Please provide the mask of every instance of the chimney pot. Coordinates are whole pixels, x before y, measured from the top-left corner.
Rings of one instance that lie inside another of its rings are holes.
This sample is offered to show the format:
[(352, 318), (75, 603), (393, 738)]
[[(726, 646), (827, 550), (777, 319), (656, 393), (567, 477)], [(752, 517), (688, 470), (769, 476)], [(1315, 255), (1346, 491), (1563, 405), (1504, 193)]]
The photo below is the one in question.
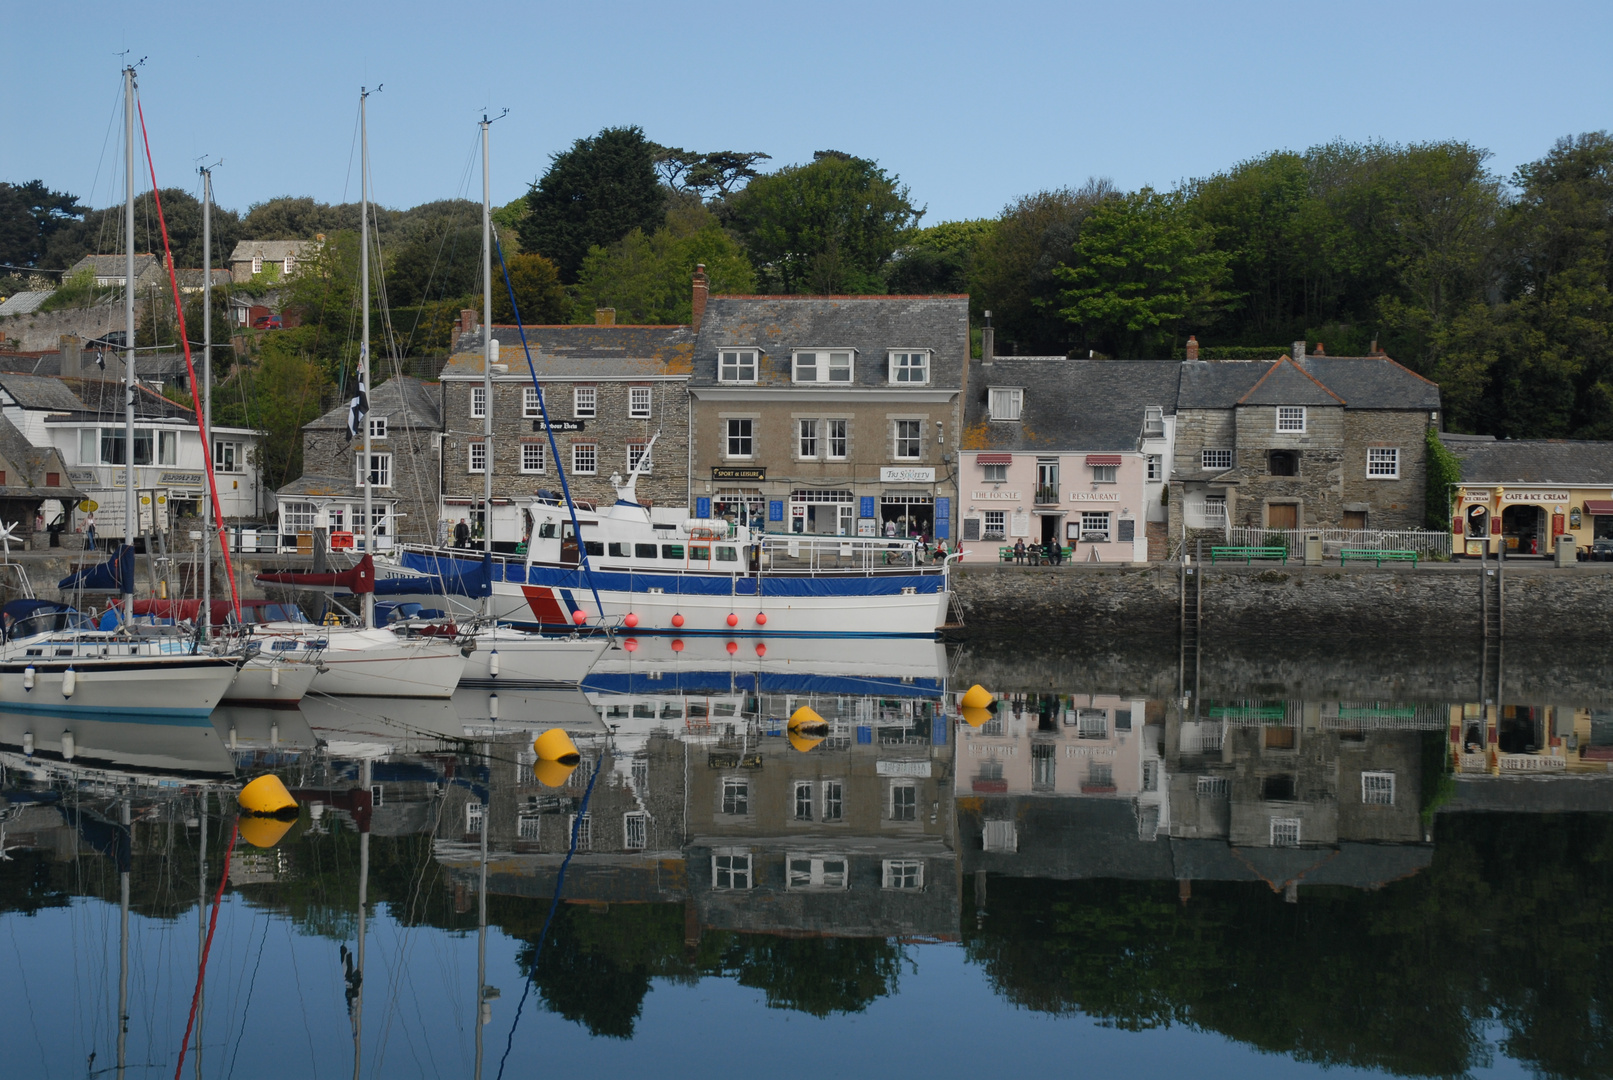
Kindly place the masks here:
[(604, 307), (602, 308), (596, 308), (595, 321), (595, 326), (611, 326), (615, 325), (616, 317), (616, 310), (612, 307)]
[(1321, 356), (1326, 356), (1325, 351), (1324, 344), (1319, 340), (1312, 355)]
[(1298, 361), (1304, 359), (1306, 354), (1306, 342), (1302, 340), (1293, 342), (1291, 355), (1294, 360)]
[(691, 321), (692, 329), (698, 333), (703, 319), (709, 292), (709, 283), (704, 264), (697, 264), (693, 277), (692, 286), (692, 316)]
[(1197, 342), (1196, 335), (1190, 335), (1185, 348), (1185, 359), (1189, 361), (1197, 361), (1199, 358), (1199, 343)]
[(460, 316), (460, 327), (461, 333), (471, 333), (475, 331), (476, 327), (476, 318), (477, 314), (475, 309), (461, 309)]
[(991, 325), (989, 312), (986, 312), (986, 323), (981, 332), (981, 361), (983, 366), (990, 366), (994, 359), (994, 329)]
[(1369, 355), (1377, 355), (1379, 352), (1379, 348), (1377, 339), (1372, 339), (1369, 349)]

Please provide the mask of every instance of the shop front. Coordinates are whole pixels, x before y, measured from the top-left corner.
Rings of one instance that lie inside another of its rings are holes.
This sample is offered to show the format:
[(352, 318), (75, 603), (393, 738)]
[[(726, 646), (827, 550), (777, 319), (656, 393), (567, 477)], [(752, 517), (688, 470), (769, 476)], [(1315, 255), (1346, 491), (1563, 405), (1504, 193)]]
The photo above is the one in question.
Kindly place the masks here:
[[(1599, 527), (1613, 540), (1613, 493), (1606, 488), (1481, 486), (1471, 485), (1458, 488), (1453, 522), (1453, 552), (1470, 557), (1495, 557), (1504, 547), (1507, 557), (1552, 557), (1559, 537), (1572, 537), (1579, 551), (1591, 550)], [(1594, 512), (1606, 509), (1605, 515)]]

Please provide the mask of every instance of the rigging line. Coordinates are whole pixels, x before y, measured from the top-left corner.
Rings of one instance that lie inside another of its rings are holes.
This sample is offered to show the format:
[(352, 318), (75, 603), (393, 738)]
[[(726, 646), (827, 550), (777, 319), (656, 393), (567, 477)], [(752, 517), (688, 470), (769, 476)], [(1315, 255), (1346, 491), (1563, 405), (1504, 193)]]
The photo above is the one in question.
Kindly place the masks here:
[(517, 1006), (507, 1038), (506, 1048), (500, 1060), (497, 1080), (502, 1080), (505, 1065), (513, 1044), (513, 1037), (529, 993), (536, 979), (542, 949), (561, 898), (565, 874), (576, 851), (579, 831), (587, 810), (594, 786), (603, 768), (605, 753), (604, 749), (595, 760), (587, 788), (572, 823), (570, 846), (558, 872), (554, 893), (548, 913), (536, 944), (521, 998)]
[(16, 937), (15, 917), (6, 919), (17, 962), (17, 973), (22, 984), (32, 1031), (37, 1046), (41, 1055), (41, 1063), (48, 1070), (48, 1057), (39, 1030), (31, 990), (28, 984), (26, 969)]
[(213, 459), (211, 438), (198, 396), (198, 382), (191, 354), (168, 234), (157, 189), (154, 168), (149, 149), (149, 141), (143, 117), (143, 109), (137, 97), (135, 106), (140, 114), (141, 131), (152, 181), (152, 189), (164, 246), (186, 365), (190, 382), (193, 411), (202, 440), (203, 456), (226, 573), (230, 586), (233, 607), (238, 623), (242, 621), (240, 599), (229, 551), (227, 532), (219, 499)]
[(240, 1010), (241, 1024), (226, 1077), (232, 1077), (241, 1044), (246, 1030), (250, 1012), (250, 1005), (255, 987), (255, 983), (260, 966), (270, 926), (273, 920), (270, 914), (266, 912), (264, 929), (256, 959), (248, 985), (245, 1001)]
[[(544, 393), (538, 380), (526, 335), (496, 229), (492, 229), (492, 238), (502, 274), (510, 300), (515, 324), (518, 331), (545, 427), (550, 449), (563, 490), (577, 545), (580, 563), (599, 612), (602, 627), (609, 634), (609, 628), (603, 626), (605, 615), (601, 598), (593, 577), (586, 544), (582, 536), (564, 467), (559, 455), (553, 429), (548, 416)], [(491, 529), (490, 506), (486, 528)], [(486, 331), (491, 336), (491, 327)]]
[[(116, 119), (118, 105), (122, 97), (122, 84), (120, 79), (118, 90), (114, 95), (112, 108), (106, 133), (103, 138), (103, 143), (88, 198), (88, 202), (93, 206), (95, 199), (94, 191), (98, 188), (100, 174), (106, 158), (106, 150)], [(99, 240), (104, 237), (105, 225), (104, 214), (101, 220), (101, 232), (97, 240), (97, 253), (99, 253)], [(65, 281), (65, 270), (62, 271)]]
[[(443, 248), (448, 242), (448, 231), (445, 230), (439, 242), (426, 283), (422, 290), (422, 309), (426, 299), (430, 294), (432, 282), (436, 279), (437, 269), (441, 265)], [(456, 198), (465, 198), (474, 164), (477, 139), (473, 138), (467, 157), (460, 184), (456, 191)], [(415, 335), (419, 330), (423, 311), (417, 310), (415, 320), (403, 347), (406, 353), (412, 346)], [(458, 237), (455, 236), (455, 250), (457, 250)], [(446, 280), (441, 288), (446, 292)], [(447, 298), (444, 296), (438, 296), (439, 301)]]
[(281, 920), (287, 936), (285, 953), (291, 965), (299, 1003), (310, 1055), (310, 1065), (313, 1076), (317, 1078), (317, 1055), (308, 1016), (306, 996), (302, 993), (299, 970), (296, 963), (296, 952), (295, 943), (291, 933), (291, 920)]
[(214, 897), (209, 923), (186, 1027), (176, 1065), (175, 1080), (180, 1080), (187, 1056), (189, 1040), (200, 1000), (209, 952), (215, 932), (222, 894), (228, 881), (231, 857), (239, 835), (240, 818), (236, 816), (230, 840), (224, 854), (223, 867), (218, 888)]

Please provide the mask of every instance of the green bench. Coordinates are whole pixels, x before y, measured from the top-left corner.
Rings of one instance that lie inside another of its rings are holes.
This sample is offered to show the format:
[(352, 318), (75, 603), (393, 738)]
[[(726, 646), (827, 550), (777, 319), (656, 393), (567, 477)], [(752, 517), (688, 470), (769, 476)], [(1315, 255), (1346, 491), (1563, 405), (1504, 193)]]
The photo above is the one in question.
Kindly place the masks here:
[(1249, 565), (1254, 559), (1279, 559), (1285, 566), (1289, 551), (1284, 546), (1276, 545), (1274, 546), (1211, 546), (1211, 564), (1223, 559), (1233, 560), (1242, 559)]
[(1014, 561), (1014, 549), (1010, 546), (1000, 546), (998, 549), (999, 560), (1003, 562), (1010, 562)]
[[(1044, 561), (1041, 544), (1026, 546), (1026, 560)], [(998, 550), (999, 560), (1006, 563), (1014, 562), (1015, 558), (1014, 548), (1010, 546), (1000, 546)], [(1068, 562), (1072, 560), (1073, 552), (1071, 546), (1065, 546), (1061, 548), (1061, 561)]]
[(1409, 561), (1416, 567), (1419, 557), (1418, 553), (1413, 550), (1385, 549), (1343, 549), (1341, 553), (1341, 566), (1351, 561), (1373, 561), (1377, 567), (1385, 561)]

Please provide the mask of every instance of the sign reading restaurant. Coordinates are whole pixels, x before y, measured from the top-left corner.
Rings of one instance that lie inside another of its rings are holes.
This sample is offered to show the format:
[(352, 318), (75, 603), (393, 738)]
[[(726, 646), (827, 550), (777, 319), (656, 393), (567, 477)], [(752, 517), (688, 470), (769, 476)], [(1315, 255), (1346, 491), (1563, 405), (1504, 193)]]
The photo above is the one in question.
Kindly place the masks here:
[(718, 467), (714, 466), (711, 470), (712, 481), (766, 481), (766, 467)]
[(1119, 502), (1119, 491), (1069, 491), (1067, 495), (1067, 502)]

